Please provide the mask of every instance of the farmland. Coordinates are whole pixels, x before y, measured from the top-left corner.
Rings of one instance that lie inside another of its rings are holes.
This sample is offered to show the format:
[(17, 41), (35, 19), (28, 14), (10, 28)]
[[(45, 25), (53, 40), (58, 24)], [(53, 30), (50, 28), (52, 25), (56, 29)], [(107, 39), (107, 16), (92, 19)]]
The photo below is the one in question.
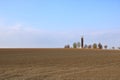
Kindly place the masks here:
[(120, 51), (118, 50), (96, 50), (90, 49), (92, 50), (86, 49), (44, 49), (29, 49), (25, 48), (27, 49), (0, 49), (0, 80), (119, 80), (120, 78)]

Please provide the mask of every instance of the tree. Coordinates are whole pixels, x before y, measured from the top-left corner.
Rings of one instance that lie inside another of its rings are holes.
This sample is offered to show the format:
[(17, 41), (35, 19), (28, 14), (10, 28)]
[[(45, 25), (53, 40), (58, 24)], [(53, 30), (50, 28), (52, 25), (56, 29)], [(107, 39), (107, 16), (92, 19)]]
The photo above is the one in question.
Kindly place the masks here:
[(84, 48), (88, 48), (87, 44), (85, 44)]
[(106, 45), (104, 47), (106, 50), (108, 46)]
[(113, 51), (115, 48), (116, 47), (112, 47)]
[(81, 48), (84, 48), (84, 39), (85, 38), (81, 37)]
[(99, 49), (102, 49), (103, 48), (101, 43), (99, 43), (98, 46)]
[(78, 48), (80, 48), (80, 42), (78, 42), (77, 45)]
[(64, 48), (70, 48), (70, 45), (65, 45)]
[(120, 49), (120, 47), (117, 48)]
[(66, 45), (63, 47), (66, 48)]
[(93, 45), (93, 49), (96, 49), (97, 48), (97, 44), (95, 42)]
[(77, 43), (75, 41), (73, 44), (73, 48), (77, 48)]
[(88, 48), (91, 49), (93, 47), (90, 45), (88, 45)]

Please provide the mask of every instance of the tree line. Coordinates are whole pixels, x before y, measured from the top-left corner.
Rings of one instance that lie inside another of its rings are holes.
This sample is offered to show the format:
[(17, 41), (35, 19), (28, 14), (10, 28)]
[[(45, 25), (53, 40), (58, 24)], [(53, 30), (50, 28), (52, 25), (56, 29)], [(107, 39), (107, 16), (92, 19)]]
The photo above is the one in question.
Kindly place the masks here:
[[(106, 45), (103, 46), (101, 43), (96, 44), (98, 43), (94, 43), (93, 45), (89, 45), (85, 44), (83, 48), (90, 49), (104, 49), (102, 48), (106, 49), (109, 47)], [(70, 44), (64, 46), (64, 48), (81, 48), (80, 43), (81, 42), (74, 42), (72, 46), (68, 45)]]
[[(68, 45), (70, 44), (64, 46), (64, 48), (81, 48), (94, 49), (104, 49), (102, 48), (106, 49), (109, 47), (107, 45), (103, 45), (100, 43), (96, 44), (98, 43), (91, 44), (93, 45), (89, 45), (85, 44), (84, 46), (84, 38), (82, 36), (81, 40), (81, 44), (80, 42), (74, 42), (72, 46)], [(114, 49), (114, 47), (111, 48)]]

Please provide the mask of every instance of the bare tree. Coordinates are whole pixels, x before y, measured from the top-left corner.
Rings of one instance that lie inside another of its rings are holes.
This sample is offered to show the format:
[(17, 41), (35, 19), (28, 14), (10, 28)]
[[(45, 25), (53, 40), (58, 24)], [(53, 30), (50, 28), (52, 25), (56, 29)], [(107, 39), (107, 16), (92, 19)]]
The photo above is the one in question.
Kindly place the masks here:
[(115, 48), (113, 45), (112, 49), (114, 50)]
[(65, 45), (64, 48), (70, 48), (70, 47), (69, 43), (68, 45)]
[(91, 49), (93, 47), (90, 45), (88, 45), (88, 48)]
[(85, 44), (84, 48), (88, 48), (87, 44)]
[(106, 45), (104, 45), (104, 47), (106, 50), (108, 46)]
[(120, 47), (117, 48), (120, 49)]
[(99, 49), (102, 49), (103, 47), (101, 43), (99, 43), (98, 46)]
[(78, 48), (80, 48), (80, 42), (78, 42), (77, 45)]

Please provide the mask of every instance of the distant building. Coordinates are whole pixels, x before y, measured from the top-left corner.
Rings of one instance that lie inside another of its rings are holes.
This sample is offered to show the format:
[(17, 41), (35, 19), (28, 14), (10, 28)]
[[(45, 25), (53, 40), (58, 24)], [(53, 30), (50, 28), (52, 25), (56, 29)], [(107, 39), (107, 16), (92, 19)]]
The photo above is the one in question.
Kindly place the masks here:
[(85, 38), (81, 37), (81, 48), (84, 48), (84, 39)]

